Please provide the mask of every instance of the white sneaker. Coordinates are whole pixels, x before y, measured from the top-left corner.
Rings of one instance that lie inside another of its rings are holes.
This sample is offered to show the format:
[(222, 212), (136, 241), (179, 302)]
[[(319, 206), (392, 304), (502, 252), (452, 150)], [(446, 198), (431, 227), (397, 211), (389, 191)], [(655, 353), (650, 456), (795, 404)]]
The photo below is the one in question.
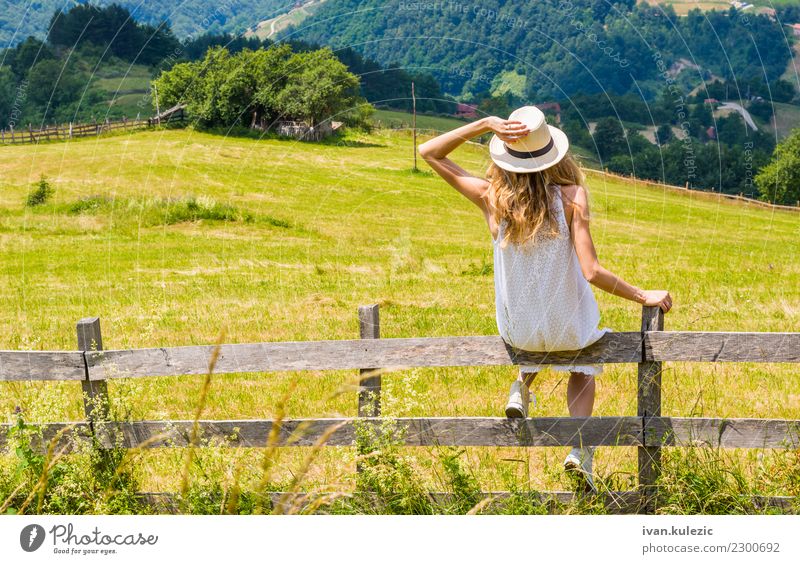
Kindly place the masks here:
[[(527, 418), (528, 414), (528, 407), (532, 394), (525, 392), (523, 384), (519, 380), (515, 380), (511, 386), (508, 401), (505, 409), (505, 413), (508, 418)], [(534, 400), (535, 403), (535, 395)]]
[(566, 471), (578, 477), (582, 478), (588, 489), (593, 492), (597, 491), (593, 480), (592, 467), (593, 454), (596, 447), (584, 447), (582, 448), (574, 447), (567, 456), (564, 461), (564, 467)]

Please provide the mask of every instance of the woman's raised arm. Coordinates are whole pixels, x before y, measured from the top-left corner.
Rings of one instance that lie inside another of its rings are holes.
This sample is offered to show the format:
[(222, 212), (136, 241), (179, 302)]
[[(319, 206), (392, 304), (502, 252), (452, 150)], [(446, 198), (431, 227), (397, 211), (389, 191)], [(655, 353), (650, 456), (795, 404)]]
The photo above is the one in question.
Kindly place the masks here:
[(436, 173), (487, 214), (487, 207), (483, 197), (489, 183), (483, 178), (475, 177), (447, 157), (455, 149), (470, 139), (488, 132), (493, 132), (504, 141), (510, 142), (529, 133), (527, 126), (518, 121), (504, 120), (500, 118), (491, 116), (482, 118), (431, 139), (420, 145), (418, 149), (419, 153)]

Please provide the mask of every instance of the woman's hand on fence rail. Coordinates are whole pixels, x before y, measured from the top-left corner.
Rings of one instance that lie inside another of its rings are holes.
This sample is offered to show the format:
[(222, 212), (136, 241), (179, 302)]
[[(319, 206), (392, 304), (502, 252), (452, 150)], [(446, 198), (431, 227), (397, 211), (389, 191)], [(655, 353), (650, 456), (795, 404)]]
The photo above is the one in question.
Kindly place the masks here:
[(659, 306), (663, 312), (666, 313), (672, 308), (672, 298), (667, 290), (639, 290), (641, 297), (640, 303), (645, 306)]

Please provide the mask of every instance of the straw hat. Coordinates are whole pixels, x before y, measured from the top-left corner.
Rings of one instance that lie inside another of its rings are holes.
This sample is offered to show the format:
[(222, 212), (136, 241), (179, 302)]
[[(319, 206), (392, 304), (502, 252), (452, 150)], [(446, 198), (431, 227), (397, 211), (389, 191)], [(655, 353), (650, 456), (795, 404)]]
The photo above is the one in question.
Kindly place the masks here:
[(520, 173), (533, 172), (543, 170), (559, 162), (565, 155), (569, 146), (569, 141), (565, 133), (557, 128), (546, 124), (543, 112), (535, 106), (524, 106), (512, 112), (507, 119), (519, 121), (527, 125), (530, 131), (526, 136), (507, 144), (494, 134), (490, 141), (489, 150), (492, 160), (500, 167), (506, 170)]

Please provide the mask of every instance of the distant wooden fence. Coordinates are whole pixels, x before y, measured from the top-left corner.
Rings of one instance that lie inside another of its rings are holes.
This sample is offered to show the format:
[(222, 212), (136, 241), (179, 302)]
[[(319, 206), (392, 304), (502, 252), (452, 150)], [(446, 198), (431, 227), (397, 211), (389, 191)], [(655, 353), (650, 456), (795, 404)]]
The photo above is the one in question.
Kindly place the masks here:
[(609, 172), (608, 169), (602, 170), (584, 167), (584, 170), (609, 176), (646, 185), (685, 193), (690, 192), (694, 195), (699, 195), (708, 199), (725, 199), (738, 201), (770, 209), (778, 209), (790, 211), (800, 211), (800, 199), (795, 206), (776, 204), (747, 197), (742, 194), (731, 194), (713, 190), (691, 189), (688, 183), (683, 187), (646, 179)]
[(183, 123), (186, 119), (183, 106), (177, 106), (150, 118), (130, 120), (124, 117), (117, 120), (106, 120), (101, 122), (55, 125), (33, 130), (30, 123), (26, 129), (18, 129), (0, 130), (0, 144), (28, 144), (46, 141), (57, 141), (92, 136), (98, 136), (104, 133), (122, 130), (130, 131), (152, 127), (153, 125), (177, 121)]
[[(370, 425), (381, 424), (381, 377), (374, 367), (392, 368), (550, 364), (638, 363), (637, 416), (601, 417), (535, 417), (515, 420), (502, 417), (430, 417), (396, 418), (406, 429), (405, 444), (417, 446), (634, 446), (638, 448), (638, 489), (603, 494), (611, 512), (653, 512), (658, 501), (656, 483), (661, 471), (661, 448), (673, 446), (702, 446), (748, 448), (800, 448), (800, 420), (671, 417), (661, 415), (661, 366), (664, 361), (800, 363), (800, 333), (664, 332), (664, 316), (658, 307), (643, 307), (641, 332), (608, 332), (599, 341), (581, 351), (542, 353), (515, 350), (497, 336), (380, 339), (378, 305), (359, 307), (360, 340), (220, 344), (214, 374), (293, 371), (361, 370), (357, 418), (254, 420), (201, 420), (199, 426), (202, 437), (218, 439), (223, 447), (264, 447), (272, 427), (279, 424), (279, 446), (310, 446), (336, 426), (325, 444), (329, 446), (354, 446), (354, 420)], [(81, 319), (77, 324), (78, 351), (0, 351), (0, 381), (45, 380), (80, 381), (84, 392), (86, 420), (78, 423), (38, 423), (45, 442), (72, 426), (60, 441), (89, 440), (93, 434), (108, 448), (116, 436), (128, 449), (146, 442), (146, 448), (190, 446), (194, 421), (104, 421), (102, 427), (92, 405), (108, 405), (107, 382), (113, 379), (207, 374), (215, 345), (119, 350), (104, 350), (98, 317)], [(792, 508), (792, 498), (774, 497), (757, 500), (762, 504)], [(569, 492), (541, 492), (547, 499), (568, 500), (575, 494)], [(0, 447), (6, 442), (7, 425), (0, 425)], [(153, 500), (162, 494), (147, 494)]]
[[(611, 172), (606, 168), (602, 170), (582, 166), (583, 170), (621, 179), (640, 183), (645, 185), (673, 190), (698, 194), (709, 199), (723, 199), (739, 201), (749, 204), (770, 209), (778, 209), (790, 211), (800, 211), (800, 200), (794, 205), (786, 205), (776, 204), (748, 197), (742, 193), (736, 194), (731, 194), (713, 190), (689, 188), (688, 181), (686, 186), (672, 185), (653, 180)], [(394, 121), (390, 120), (388, 124), (383, 124), (379, 119), (376, 123), (377, 128), (386, 128), (396, 130), (404, 130), (413, 128), (410, 123)], [(419, 134), (430, 135), (441, 135), (442, 130), (430, 128), (415, 128)], [(481, 145), (486, 145), (480, 142), (468, 141), (470, 143)]]

